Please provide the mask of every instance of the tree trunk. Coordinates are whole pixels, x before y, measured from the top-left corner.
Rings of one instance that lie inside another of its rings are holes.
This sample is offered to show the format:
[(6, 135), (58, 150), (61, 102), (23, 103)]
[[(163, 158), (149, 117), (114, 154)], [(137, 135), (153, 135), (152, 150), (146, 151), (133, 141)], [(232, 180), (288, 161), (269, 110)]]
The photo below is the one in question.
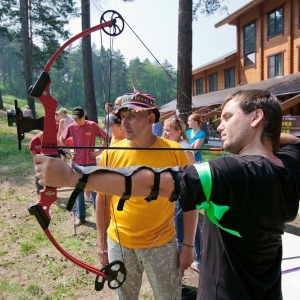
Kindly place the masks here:
[(27, 98), (27, 102), (32, 112), (34, 118), (36, 118), (36, 115), (34, 99), (28, 96), (27, 93), (28, 88), (32, 85), (31, 61), (31, 51), (29, 41), (30, 41), (29, 37), (28, 14), (28, 0), (20, 0), (20, 19), (21, 23), (22, 45), (23, 68), (25, 82), (25, 86)]
[[(86, 114), (88, 115), (88, 119), (94, 121), (98, 124), (97, 110), (95, 96), (95, 91), (93, 73), (92, 51), (91, 44), (91, 37), (92, 36), (88, 35), (82, 38), (82, 49), (83, 69), (84, 91), (85, 102), (86, 106)], [(82, 31), (90, 27), (90, 0), (81, 0), (82, 24)]]
[(0, 109), (3, 110), (4, 108), (2, 96), (1, 89), (0, 90)]
[(177, 75), (177, 109), (180, 117), (186, 124), (188, 117), (192, 111), (192, 44), (192, 0), (179, 0), (179, 8), (178, 31), (178, 51), (177, 62), (178, 66)]

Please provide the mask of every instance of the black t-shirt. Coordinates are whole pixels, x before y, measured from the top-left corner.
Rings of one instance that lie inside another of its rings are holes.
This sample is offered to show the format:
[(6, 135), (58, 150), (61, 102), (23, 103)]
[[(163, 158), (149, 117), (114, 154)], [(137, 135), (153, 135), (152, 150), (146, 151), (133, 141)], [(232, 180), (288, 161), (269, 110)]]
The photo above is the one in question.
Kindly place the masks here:
[[(277, 154), (284, 164), (284, 168), (275, 165), (262, 156), (226, 156), (211, 160), (209, 164), (212, 175), (212, 190), (210, 200), (218, 205), (228, 205), (229, 209), (219, 222), (222, 226), (239, 232), (242, 237), (237, 237), (221, 229), (215, 225), (205, 216), (202, 232), (200, 274), (199, 280), (198, 299), (204, 300), (229, 299), (227, 300), (242, 299), (282, 299), (281, 292), (281, 283), (282, 235), (284, 231), (286, 222), (294, 220), (298, 212), (300, 196), (300, 142), (290, 145), (284, 146)], [(206, 200), (196, 168), (192, 165), (181, 168), (181, 204), (184, 211), (195, 209), (195, 204), (200, 204)]]

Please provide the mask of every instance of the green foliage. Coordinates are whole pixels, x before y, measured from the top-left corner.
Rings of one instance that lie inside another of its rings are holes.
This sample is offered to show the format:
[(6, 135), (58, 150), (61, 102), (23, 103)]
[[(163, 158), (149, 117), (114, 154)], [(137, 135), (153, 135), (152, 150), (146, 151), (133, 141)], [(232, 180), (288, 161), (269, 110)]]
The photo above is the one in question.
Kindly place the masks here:
[[(34, 0), (27, 3), (28, 7), (30, 6), (29, 14), (30, 24), (29, 39), (32, 44), (31, 60), (35, 62), (33, 66), (32, 72), (39, 72), (46, 63), (49, 57), (56, 51), (59, 46), (59, 40), (61, 39), (66, 40), (69, 36), (69, 31), (64, 29), (71, 18), (78, 17), (78, 11), (75, 0), (54, 1), (50, 0)], [(0, 16), (6, 16), (0, 19), (0, 27), (9, 28), (9, 37), (14, 38), (15, 43), (16, 42), (20, 41), (22, 19), (20, 13), (20, 1), (2, 0), (0, 7)], [(63, 58), (59, 58), (57, 64), (58, 67), (62, 67)], [(17, 47), (14, 52), (21, 54), (20, 47)], [(0, 32), (1, 36), (4, 36), (4, 32)]]
[(25, 87), (24, 80), (21, 72), (19, 71), (22, 69), (21, 64), (18, 53), (20, 49), (20, 44), (15, 41), (10, 41), (7, 36), (2, 37), (0, 36), (0, 57), (1, 55), (0, 64), (0, 88), (4, 91), (10, 91), (10, 93), (19, 97), (25, 97), (24, 93)]
[[(117, 97), (126, 93), (133, 92), (133, 87), (130, 82), (133, 84), (136, 89), (144, 93), (152, 94), (156, 99), (158, 107), (172, 100), (176, 97), (176, 73), (171, 64), (165, 61), (163, 65), (165, 72), (160, 65), (156, 63), (151, 63), (148, 59), (142, 62), (137, 58), (130, 61), (128, 67), (123, 56), (119, 50), (112, 50), (101, 47), (100, 51), (93, 47), (93, 66), (96, 101), (98, 115), (104, 115), (104, 106), (106, 102), (114, 102)], [(58, 106), (71, 107), (79, 105), (85, 107), (83, 88), (82, 57), (82, 52), (81, 45), (69, 49), (68, 59), (66, 60), (63, 68), (59, 70), (53, 68), (51, 71), (52, 87), (52, 94), (54, 98), (58, 100)]]
[[(133, 91), (132, 82), (137, 90), (153, 95), (157, 101), (158, 107), (176, 98), (176, 72), (169, 62), (165, 61), (162, 66), (156, 62), (152, 63), (147, 59), (142, 62), (137, 58), (130, 62), (128, 67), (121, 51), (117, 49), (106, 49), (101, 45), (100, 49), (93, 44), (92, 49), (94, 82), (97, 108), (98, 115), (103, 115), (104, 106), (105, 102), (113, 102), (119, 96)], [(32, 85), (36, 81), (46, 63), (60, 46), (59, 40), (68, 40), (68, 32), (64, 28), (70, 18), (77, 16), (77, 9), (75, 5), (75, 0), (58, 1), (44, 0), (36, 0), (31, 3), (30, 18), (32, 26), (30, 33), (31, 54), (32, 68)], [(0, 15), (5, 17), (0, 19), (0, 88), (3, 95), (14, 95), (19, 98), (27, 99), (26, 91), (30, 88), (26, 86), (23, 71), (24, 67), (22, 61), (20, 31), (21, 26), (20, 11), (20, 1), (2, 0), (0, 7)], [(80, 42), (77, 46), (71, 45), (58, 57), (53, 66), (50, 74), (52, 82), (51, 89), (52, 96), (58, 100), (58, 107), (73, 107), (79, 105), (85, 107), (83, 81), (82, 54), (82, 46)], [(19, 107), (23, 107), (28, 103), (23, 102)], [(45, 114), (37, 111), (38, 117)], [(35, 104), (40, 103), (35, 100)]]
[[(222, 13), (227, 13), (228, 11), (228, 9), (226, 5), (228, 2), (228, 0), (200, 0), (193, 2), (193, 15), (196, 20), (196, 14), (198, 10), (201, 14), (205, 14), (206, 16), (213, 15), (216, 11), (220, 11)], [(225, 5), (223, 5), (223, 2), (225, 2)]]

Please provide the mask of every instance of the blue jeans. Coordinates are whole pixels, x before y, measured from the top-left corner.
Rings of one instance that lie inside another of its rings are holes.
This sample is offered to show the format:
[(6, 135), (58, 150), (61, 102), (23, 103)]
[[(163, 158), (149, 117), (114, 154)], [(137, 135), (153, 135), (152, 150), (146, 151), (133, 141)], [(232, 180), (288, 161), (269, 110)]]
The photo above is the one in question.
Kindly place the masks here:
[[(180, 251), (183, 241), (183, 211), (181, 210), (181, 206), (179, 200), (176, 201), (175, 210), (175, 220), (174, 218), (175, 223), (176, 237), (178, 248)], [(197, 263), (198, 269), (200, 265), (200, 249), (201, 235), (201, 231), (199, 221), (197, 224), (195, 239), (195, 244), (194, 253), (195, 259)], [(179, 209), (181, 211), (178, 213)]]
[[(76, 199), (77, 211), (78, 214), (77, 215), (78, 219), (83, 220), (86, 218), (86, 210), (84, 196), (84, 191), (82, 191), (77, 197)], [(96, 192), (92, 191), (91, 192), (92, 196), (92, 200), (94, 208), (95, 208), (95, 206)], [(96, 164), (92, 164), (94, 165), (79, 165), (82, 166), (96, 166)]]

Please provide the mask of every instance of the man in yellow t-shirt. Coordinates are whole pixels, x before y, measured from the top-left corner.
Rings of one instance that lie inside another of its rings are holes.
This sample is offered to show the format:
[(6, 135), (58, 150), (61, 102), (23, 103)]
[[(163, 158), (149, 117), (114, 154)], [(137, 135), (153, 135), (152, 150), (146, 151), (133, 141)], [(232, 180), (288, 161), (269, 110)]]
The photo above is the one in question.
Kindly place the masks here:
[[(97, 250), (101, 264), (105, 265), (110, 261), (121, 260), (130, 274), (121, 287), (115, 291), (118, 299), (138, 299), (142, 281), (142, 277), (144, 270), (152, 287), (155, 299), (181, 299), (181, 271), (188, 268), (193, 260), (193, 247), (182, 247), (180, 256), (178, 256), (178, 250), (175, 237), (174, 214), (174, 202), (170, 202), (168, 198), (158, 196), (156, 200), (147, 202), (144, 197), (132, 197), (124, 203), (122, 211), (118, 210), (118, 205), (120, 197), (98, 194), (96, 202), (96, 219), (98, 239)], [(122, 105), (114, 113), (120, 118), (125, 132), (126, 138), (116, 143), (113, 147), (128, 148), (136, 149), (113, 149), (104, 151), (101, 156), (100, 165), (114, 168), (141, 165), (147, 165), (153, 167), (183, 166), (189, 163), (188, 159), (184, 151), (169, 149), (182, 147), (177, 143), (157, 136), (152, 133), (152, 124), (159, 121), (159, 112), (155, 105), (155, 99), (150, 95), (137, 92), (122, 96)], [(186, 228), (195, 228), (197, 211), (192, 211), (184, 214)], [(193, 245), (195, 230), (187, 230), (184, 234), (186, 245)], [(149, 148), (149, 150), (140, 150), (135, 148)], [(155, 148), (165, 148), (162, 150), (152, 150)]]

